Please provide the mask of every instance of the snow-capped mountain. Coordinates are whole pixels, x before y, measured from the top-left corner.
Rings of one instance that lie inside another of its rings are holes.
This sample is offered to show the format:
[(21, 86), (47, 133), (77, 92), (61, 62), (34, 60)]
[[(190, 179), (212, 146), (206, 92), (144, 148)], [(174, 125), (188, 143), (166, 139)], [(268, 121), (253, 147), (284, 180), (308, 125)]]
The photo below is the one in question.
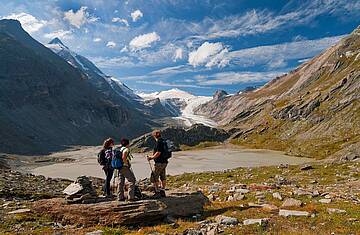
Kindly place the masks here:
[(131, 89), (114, 77), (108, 76), (106, 75), (89, 60), (83, 56), (80, 55), (72, 51), (58, 38), (54, 38), (46, 46), (54, 52), (60, 56), (72, 66), (79, 69), (86, 74), (91, 83), (97, 87), (101, 91), (107, 95), (112, 96), (117, 95), (131, 102), (141, 99), (141, 98), (134, 93)]
[(213, 121), (203, 116), (198, 115), (194, 114), (194, 109), (203, 104), (211, 100), (213, 97), (201, 96), (196, 96), (192, 94), (182, 90), (176, 88), (165, 91), (150, 93), (139, 93), (137, 94), (146, 101), (159, 100), (164, 108), (171, 113), (174, 117), (183, 121), (185, 125), (190, 126), (197, 123), (201, 123), (205, 125), (212, 126), (218, 125)]

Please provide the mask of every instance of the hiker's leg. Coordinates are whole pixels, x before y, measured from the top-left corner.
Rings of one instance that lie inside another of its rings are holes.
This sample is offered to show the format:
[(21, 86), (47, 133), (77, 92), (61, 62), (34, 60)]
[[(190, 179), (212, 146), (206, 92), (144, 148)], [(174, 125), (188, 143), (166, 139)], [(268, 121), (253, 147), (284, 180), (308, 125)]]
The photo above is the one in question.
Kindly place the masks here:
[(111, 192), (110, 185), (113, 174), (113, 169), (108, 167), (105, 167), (104, 169), (106, 177), (105, 182), (104, 188), (104, 192), (106, 196), (110, 196), (111, 194)]
[(135, 176), (131, 169), (127, 167), (122, 167), (125, 168), (125, 176), (129, 183), (128, 199), (130, 200), (134, 200), (135, 198), (135, 185), (136, 181)]
[(161, 169), (162, 167), (161, 171), (160, 176), (161, 185), (162, 189), (166, 189), (166, 170), (167, 164), (165, 163), (163, 165), (162, 163)]
[(151, 175), (150, 179), (153, 184), (154, 188), (154, 191), (156, 192), (160, 191), (159, 190), (158, 184), (159, 184), (158, 180), (159, 176), (157, 175), (156, 174), (155, 169), (151, 174)]
[(125, 177), (123, 173), (123, 169), (119, 170), (119, 178), (118, 193), (118, 200), (124, 200), (125, 198), (124, 191), (125, 181)]

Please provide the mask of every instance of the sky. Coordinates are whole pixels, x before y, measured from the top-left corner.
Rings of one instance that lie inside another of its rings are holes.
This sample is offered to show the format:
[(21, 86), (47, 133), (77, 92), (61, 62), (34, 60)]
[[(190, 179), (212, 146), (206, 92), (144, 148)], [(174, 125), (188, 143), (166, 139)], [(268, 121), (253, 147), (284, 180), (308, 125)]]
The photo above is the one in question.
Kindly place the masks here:
[(337, 42), (360, 24), (360, 0), (220, 0), (216, 1), (208, 0), (50, 0), (11, 0), (0, 0), (0, 19), (5, 18), (18, 19), (29, 34), (44, 44), (56, 37), (60, 38), (70, 49), (94, 62), (103, 72), (117, 78), (136, 91), (143, 92), (151, 92), (178, 88), (199, 95), (212, 95), (217, 89), (223, 89), (230, 93), (235, 93), (249, 86), (259, 86), (280, 75), (288, 72)]

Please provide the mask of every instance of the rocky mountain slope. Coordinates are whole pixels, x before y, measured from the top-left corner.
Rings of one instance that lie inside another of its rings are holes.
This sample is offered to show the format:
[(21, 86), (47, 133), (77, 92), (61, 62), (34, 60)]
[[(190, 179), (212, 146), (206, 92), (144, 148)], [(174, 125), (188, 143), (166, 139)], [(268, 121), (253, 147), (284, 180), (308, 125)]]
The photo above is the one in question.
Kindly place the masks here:
[(104, 96), (102, 92), (90, 82), (91, 78), (87, 74), (76, 68), (35, 40), (23, 30), (19, 22), (14, 20), (0, 20), (0, 128), (1, 132), (0, 145), (0, 152), (29, 154), (34, 153), (43, 153), (64, 148), (68, 145), (93, 145), (101, 143), (104, 138), (111, 136), (118, 138), (122, 136), (135, 137), (149, 130), (150, 123), (144, 114), (135, 109), (128, 103), (122, 100)]
[(196, 113), (208, 116), (217, 121), (227, 129), (238, 129), (232, 137), (236, 143), (252, 147), (284, 150), (291, 154), (296, 155), (308, 156), (317, 158), (346, 156), (351, 155), (356, 157), (360, 155), (360, 38), (360, 26), (351, 34), (329, 49), (285, 75), (278, 77), (259, 89), (234, 95), (228, 96), (221, 92), (212, 100), (196, 109)]

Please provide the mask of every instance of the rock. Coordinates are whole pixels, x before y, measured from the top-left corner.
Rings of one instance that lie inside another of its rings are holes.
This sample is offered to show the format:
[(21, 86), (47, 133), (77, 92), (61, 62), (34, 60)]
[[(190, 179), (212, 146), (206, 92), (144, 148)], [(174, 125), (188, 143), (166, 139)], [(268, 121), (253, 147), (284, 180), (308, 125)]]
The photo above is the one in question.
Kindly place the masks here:
[(20, 209), (8, 212), (8, 214), (18, 214), (31, 212), (31, 210), (29, 209), (23, 208), (25, 209)]
[(329, 204), (331, 201), (331, 199), (320, 199), (319, 201), (320, 203)]
[(235, 201), (239, 201), (245, 199), (245, 195), (244, 195), (240, 193), (235, 193), (233, 196), (233, 197)]
[(215, 186), (211, 186), (208, 191), (211, 193), (214, 192), (218, 192), (220, 189), (221, 188), (217, 185), (213, 185)]
[(189, 228), (191, 229), (186, 229), (183, 233), (183, 235), (205, 235), (204, 231), (197, 229)]
[(207, 196), (210, 201), (215, 201), (216, 199), (216, 197), (212, 194), (211, 194)]
[(246, 225), (258, 224), (261, 225), (267, 224), (269, 222), (269, 218), (263, 218), (259, 219), (247, 219), (243, 221), (243, 224)]
[(110, 201), (91, 204), (67, 204), (65, 199), (59, 198), (40, 200), (33, 203), (32, 210), (37, 213), (47, 216), (64, 224), (82, 224), (86, 226), (101, 225), (101, 226), (128, 225), (157, 222), (162, 221), (168, 216), (179, 217), (187, 217), (198, 214), (202, 214), (204, 205), (210, 201), (200, 192), (184, 193), (169, 192), (165, 198), (150, 200), (145, 200), (125, 203), (116, 201)]
[(291, 198), (289, 198), (285, 199), (285, 200), (281, 206), (282, 208), (293, 207), (298, 207), (302, 206), (303, 203), (299, 200)]
[(283, 210), (283, 209), (279, 211), (279, 216), (289, 217), (290, 216), (309, 216), (310, 214), (309, 212), (303, 211), (287, 210)]
[(313, 193), (312, 192), (301, 189), (297, 189), (293, 191), (293, 194), (299, 196), (303, 196), (307, 195), (309, 196), (313, 196)]
[(227, 199), (227, 201), (234, 201), (234, 197), (233, 196), (229, 196)]
[(329, 194), (328, 194), (324, 196), (326, 200), (327, 199), (331, 199), (331, 195)]
[(216, 216), (215, 220), (218, 224), (231, 225), (237, 225), (239, 221), (238, 220), (237, 218), (231, 217), (221, 215), (217, 215), (219, 216)]
[(79, 192), (83, 189), (81, 185), (77, 183), (71, 183), (68, 187), (64, 189), (63, 193), (68, 195), (71, 196)]
[(105, 233), (101, 230), (97, 230), (95, 231), (86, 233), (86, 235), (102, 235)]
[(243, 188), (239, 189), (236, 189), (235, 192), (237, 193), (246, 194), (250, 192), (250, 190), (246, 189), (241, 189)]
[(278, 212), (279, 210), (280, 209), (276, 206), (271, 204), (262, 204), (262, 210), (264, 210), (270, 212)]
[(67, 194), (66, 199), (68, 203), (92, 203), (96, 202), (97, 198), (97, 194), (94, 188), (93, 189), (92, 181), (86, 176), (81, 176), (77, 178), (75, 182), (70, 184), (63, 192)]
[(252, 190), (260, 190), (258, 191), (265, 190), (273, 189), (277, 188), (273, 185), (268, 185), (256, 184), (252, 184), (248, 187)]
[(327, 212), (330, 214), (334, 214), (333, 213), (337, 214), (341, 214), (346, 213), (346, 211), (341, 209), (333, 208), (327, 208)]
[(275, 192), (272, 194), (273, 198), (275, 198), (282, 201), (283, 199), (280, 193), (279, 192)]
[(305, 164), (301, 166), (300, 169), (301, 170), (308, 170), (313, 169), (312, 165), (308, 164)]

